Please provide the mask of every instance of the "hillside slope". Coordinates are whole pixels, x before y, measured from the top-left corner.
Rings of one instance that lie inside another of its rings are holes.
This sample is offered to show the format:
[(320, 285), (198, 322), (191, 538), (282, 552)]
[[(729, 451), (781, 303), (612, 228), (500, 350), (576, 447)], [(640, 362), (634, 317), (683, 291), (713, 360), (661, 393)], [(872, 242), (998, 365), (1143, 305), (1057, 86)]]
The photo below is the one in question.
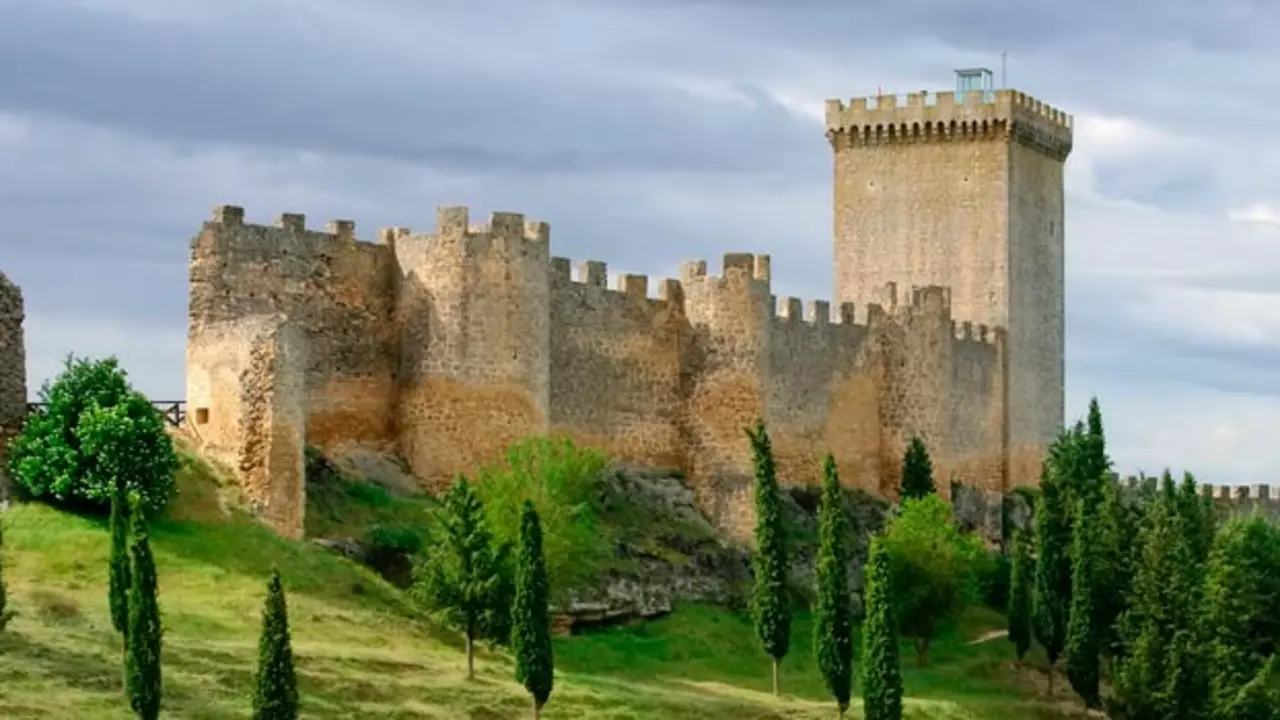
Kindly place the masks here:
[[(173, 516), (152, 529), (165, 625), (164, 686), (166, 718), (246, 718), (265, 581), (272, 566), (279, 566), (287, 586), (305, 718), (526, 718), (528, 704), (505, 656), (482, 653), (475, 684), (464, 681), (460, 639), (422, 619), (401, 593), (371, 571), (310, 544), (284, 540), (239, 515), (217, 478), (188, 454), (180, 480), (181, 500)], [(798, 617), (792, 654), (784, 664), (784, 699), (768, 695), (767, 662), (755, 647), (748, 620), (738, 613), (707, 605), (686, 605), (660, 621), (606, 629), (557, 640), (558, 683), (544, 717), (610, 719), (829, 718), (832, 713), (811, 658), (807, 619)], [(63, 513), (39, 504), (18, 504), (3, 514), (5, 574), (17, 619), (0, 636), (0, 718), (126, 718), (119, 645), (108, 620), (105, 589), (108, 537), (104, 522)], [(979, 614), (936, 645), (934, 668), (905, 671), (911, 718), (988, 720), (1061, 717), (1038, 705), (1025, 703), (1009, 683), (1011, 650), (1002, 641), (970, 646), (967, 641), (999, 626), (999, 617)]]

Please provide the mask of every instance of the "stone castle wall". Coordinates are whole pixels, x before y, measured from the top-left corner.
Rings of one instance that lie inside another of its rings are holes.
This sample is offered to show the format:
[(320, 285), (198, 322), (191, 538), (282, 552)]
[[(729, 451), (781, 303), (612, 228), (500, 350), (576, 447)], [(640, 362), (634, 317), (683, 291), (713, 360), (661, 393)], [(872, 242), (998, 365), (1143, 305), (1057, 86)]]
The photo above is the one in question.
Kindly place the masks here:
[(549, 227), (510, 213), (495, 213), (488, 224), (471, 225), (466, 208), (441, 208), (434, 233), (384, 229), (376, 243), (356, 241), (350, 222), (330, 223), (327, 233), (307, 231), (300, 215), (285, 214), (271, 227), (247, 224), (240, 208), (220, 207), (192, 243), (188, 367), (188, 410), (195, 434), (212, 454), (239, 468), (245, 485), (271, 523), (289, 534), (300, 534), (305, 497), (301, 461), (304, 442), (337, 452), (353, 445), (398, 452), (432, 490), (499, 458), (510, 444), (533, 433), (562, 432), (624, 460), (685, 469), (702, 506), (733, 532), (746, 533), (751, 520), (749, 447), (743, 429), (762, 416), (770, 426), (782, 478), (791, 483), (817, 483), (821, 458), (830, 448), (840, 462), (845, 483), (884, 493), (896, 485), (902, 449), (911, 433), (920, 433), (931, 445), (941, 487), (953, 480), (993, 490), (1004, 490), (1002, 332), (952, 321), (949, 292), (938, 286), (914, 290), (901, 304), (890, 285), (857, 323), (852, 303), (838, 306), (772, 296), (768, 256), (726, 254), (720, 275), (708, 274), (706, 262), (685, 263), (681, 279), (661, 279), (652, 298), (647, 276), (619, 275), (615, 289), (606, 287), (607, 267), (596, 260), (582, 263), (575, 277), (568, 259), (551, 257)]
[(20, 430), (26, 417), (27, 401), (26, 361), (23, 324), (25, 317), (24, 302), (21, 289), (0, 272), (0, 500), (6, 499), (8, 486), (5, 450), (8, 443)]

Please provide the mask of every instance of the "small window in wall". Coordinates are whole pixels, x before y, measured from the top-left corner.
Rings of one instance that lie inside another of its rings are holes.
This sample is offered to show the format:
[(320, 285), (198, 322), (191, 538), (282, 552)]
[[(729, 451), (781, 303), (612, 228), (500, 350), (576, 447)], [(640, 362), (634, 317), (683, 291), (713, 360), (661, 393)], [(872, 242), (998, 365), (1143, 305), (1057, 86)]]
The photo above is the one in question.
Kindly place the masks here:
[(208, 424), (209, 420), (209, 409), (205, 407), (196, 408), (196, 423), (200, 425)]
[(1049, 221), (1049, 233), (1052, 238), (1056, 230), (1056, 223), (1053, 221)]

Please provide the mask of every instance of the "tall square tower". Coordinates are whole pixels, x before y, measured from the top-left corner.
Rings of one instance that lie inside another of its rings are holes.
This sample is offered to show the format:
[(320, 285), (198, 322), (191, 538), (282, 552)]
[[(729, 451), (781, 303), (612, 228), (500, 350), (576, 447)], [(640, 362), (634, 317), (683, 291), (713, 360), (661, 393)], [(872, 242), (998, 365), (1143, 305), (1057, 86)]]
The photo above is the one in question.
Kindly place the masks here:
[(1013, 486), (1037, 482), (1042, 451), (1063, 423), (1064, 408), (1064, 165), (1072, 146), (1072, 117), (1018, 91), (992, 88), (990, 70), (957, 70), (957, 92), (910, 93), (903, 104), (895, 95), (826, 102), (827, 135), (834, 153), (834, 301), (864, 304), (877, 301), (886, 282), (903, 287), (938, 285), (950, 287), (953, 318), (1006, 328), (1004, 381), (1006, 482)]

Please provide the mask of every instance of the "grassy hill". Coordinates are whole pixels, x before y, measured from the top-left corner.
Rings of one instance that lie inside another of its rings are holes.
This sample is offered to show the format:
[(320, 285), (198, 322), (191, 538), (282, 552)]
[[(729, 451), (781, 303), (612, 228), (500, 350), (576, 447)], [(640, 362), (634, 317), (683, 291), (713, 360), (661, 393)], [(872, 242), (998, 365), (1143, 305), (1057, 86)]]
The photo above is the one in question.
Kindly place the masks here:
[[(370, 571), (311, 544), (284, 540), (241, 516), (218, 475), (187, 454), (179, 483), (181, 498), (172, 516), (153, 527), (164, 626), (164, 716), (197, 719), (246, 717), (266, 577), (274, 564), (280, 568), (287, 586), (304, 718), (514, 718), (527, 716), (528, 701), (502, 654), (481, 654), (476, 683), (465, 682), (460, 639), (423, 619), (397, 590)], [(746, 617), (720, 608), (693, 604), (657, 621), (557, 639), (557, 686), (543, 717), (609, 719), (830, 718), (833, 713), (812, 660), (808, 618), (798, 616), (792, 654), (783, 664), (784, 699), (769, 695), (768, 661), (757, 648)], [(104, 523), (35, 504), (20, 504), (3, 513), (5, 576), (17, 617), (0, 636), (0, 718), (127, 718), (118, 639), (110, 628), (105, 592), (108, 536)], [(996, 614), (976, 611), (935, 645), (931, 669), (905, 668), (909, 718), (996, 720), (1064, 717), (1061, 703), (1028, 702), (1025, 673), (1015, 672), (1008, 642), (969, 643), (1003, 624)]]

